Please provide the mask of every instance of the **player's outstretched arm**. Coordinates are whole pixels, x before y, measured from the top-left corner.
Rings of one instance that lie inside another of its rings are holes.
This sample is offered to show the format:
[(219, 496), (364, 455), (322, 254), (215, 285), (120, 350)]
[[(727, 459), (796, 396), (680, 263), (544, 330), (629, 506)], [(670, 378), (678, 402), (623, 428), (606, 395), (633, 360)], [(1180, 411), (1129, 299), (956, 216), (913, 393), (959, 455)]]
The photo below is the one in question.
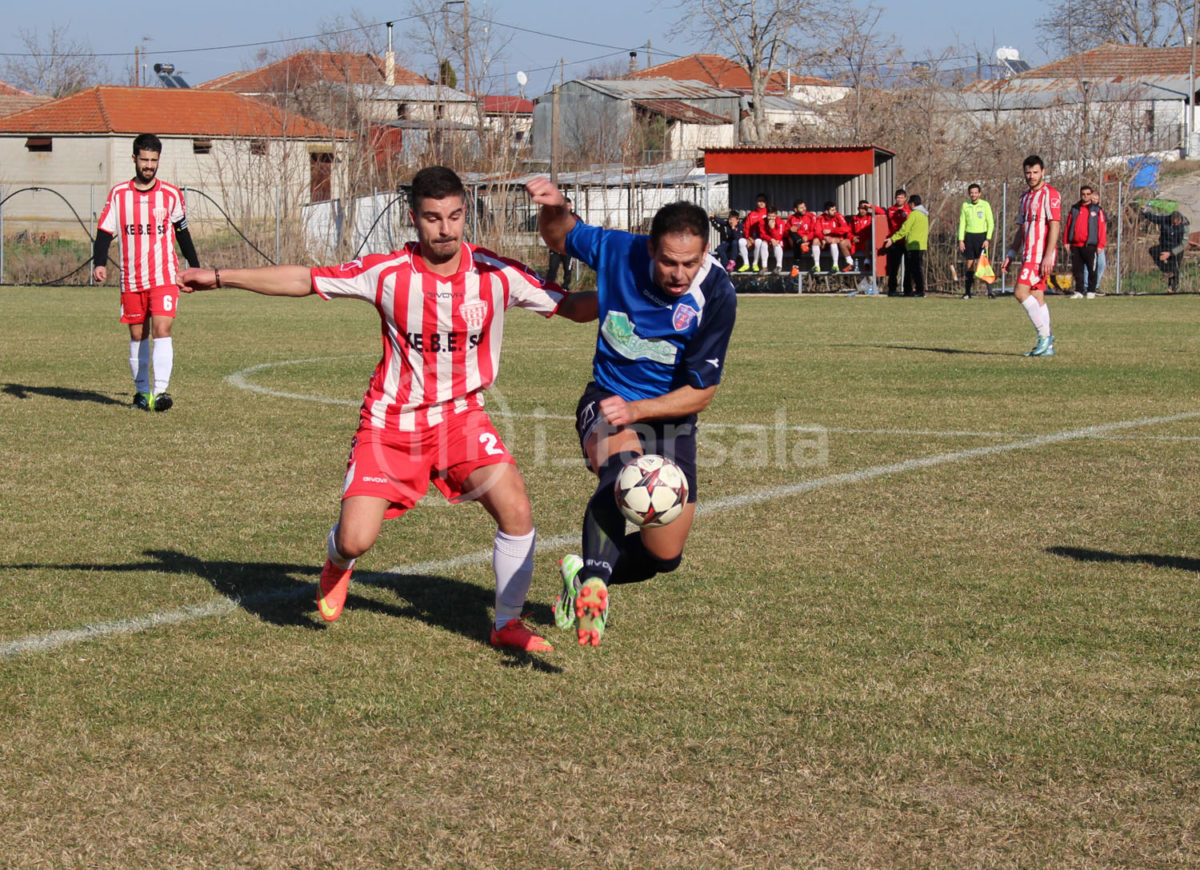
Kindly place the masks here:
[(596, 291), (576, 291), (568, 294), (559, 305), (556, 314), (577, 323), (585, 323), (598, 319), (598, 297)]
[(308, 267), (293, 265), (281, 265), (256, 268), (234, 269), (206, 269), (190, 268), (180, 272), (177, 282), (183, 293), (229, 287), (245, 289), (264, 295), (302, 297), (312, 293), (311, 271)]
[(575, 225), (576, 219), (566, 204), (565, 198), (559, 189), (547, 177), (536, 177), (525, 185), (533, 202), (541, 207), (539, 218), (539, 229), (543, 239), (550, 249), (558, 253), (564, 253), (565, 240), (567, 235)]

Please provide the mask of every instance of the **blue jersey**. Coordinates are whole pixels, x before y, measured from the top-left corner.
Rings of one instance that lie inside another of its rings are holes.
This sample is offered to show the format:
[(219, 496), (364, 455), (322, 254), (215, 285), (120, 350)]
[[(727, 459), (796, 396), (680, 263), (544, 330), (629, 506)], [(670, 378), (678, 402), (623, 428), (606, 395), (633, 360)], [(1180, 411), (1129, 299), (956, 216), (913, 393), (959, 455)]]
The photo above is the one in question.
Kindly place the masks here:
[(736, 295), (729, 277), (717, 262), (708, 255), (687, 291), (677, 297), (662, 290), (653, 282), (647, 236), (595, 227), (578, 222), (566, 238), (565, 251), (596, 271), (600, 322), (593, 367), (593, 381), (628, 401), (658, 397), (683, 386), (705, 389), (719, 384), (736, 313)]

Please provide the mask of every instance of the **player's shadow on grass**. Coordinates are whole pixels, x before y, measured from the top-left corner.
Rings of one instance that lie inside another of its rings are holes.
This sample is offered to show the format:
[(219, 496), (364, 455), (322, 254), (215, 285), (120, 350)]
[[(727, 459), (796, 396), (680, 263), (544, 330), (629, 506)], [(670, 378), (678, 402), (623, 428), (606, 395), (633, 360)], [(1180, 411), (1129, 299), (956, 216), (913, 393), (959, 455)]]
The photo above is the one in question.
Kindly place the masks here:
[(989, 351), (971, 350), (956, 348), (948, 348), (885, 344), (866, 345), (854, 344), (844, 344), (845, 347), (873, 347), (883, 349), (915, 351), (919, 352), (952, 355), (1013, 356), (1013, 354)]
[(51, 397), (68, 401), (83, 402), (92, 402), (100, 404), (117, 405), (124, 405), (129, 403), (114, 398), (108, 395), (94, 391), (60, 387), (37, 387), (24, 384), (6, 383), (2, 389), (3, 393), (22, 400), (27, 399), (34, 395)]
[[(354, 577), (351, 588), (356, 580), (364, 584), (386, 589), (396, 594), (404, 603), (400, 606), (352, 595), (347, 598), (346, 610), (366, 610), (400, 618), (414, 619), (487, 645), (492, 618), (491, 607), (494, 603), (494, 592), (477, 585), (438, 575), (373, 572)], [(562, 670), (533, 654), (515, 650), (504, 650), (507, 665), (515, 666), (528, 665), (539, 671), (559, 674)], [(525, 609), (537, 633), (545, 635), (541, 627), (553, 624), (552, 610), (547, 604), (527, 604)]]
[(1108, 551), (1086, 548), (1058, 546), (1047, 548), (1046, 552), (1055, 555), (1074, 559), (1083, 562), (1111, 562), (1144, 564), (1156, 567), (1174, 569), (1192, 572), (1200, 572), (1200, 558), (1154, 554), (1121, 554)]

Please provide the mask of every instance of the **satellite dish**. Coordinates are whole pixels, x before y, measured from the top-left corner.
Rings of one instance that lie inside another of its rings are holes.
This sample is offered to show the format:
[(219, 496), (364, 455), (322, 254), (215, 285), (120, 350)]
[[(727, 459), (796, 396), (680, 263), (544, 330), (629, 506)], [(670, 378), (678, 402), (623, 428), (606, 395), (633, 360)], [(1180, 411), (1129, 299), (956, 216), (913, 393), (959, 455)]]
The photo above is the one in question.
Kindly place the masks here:
[(516, 74), (516, 78), (518, 85), (522, 88), (526, 86), (528, 82), (528, 78), (527, 74), (523, 71), (518, 71)]

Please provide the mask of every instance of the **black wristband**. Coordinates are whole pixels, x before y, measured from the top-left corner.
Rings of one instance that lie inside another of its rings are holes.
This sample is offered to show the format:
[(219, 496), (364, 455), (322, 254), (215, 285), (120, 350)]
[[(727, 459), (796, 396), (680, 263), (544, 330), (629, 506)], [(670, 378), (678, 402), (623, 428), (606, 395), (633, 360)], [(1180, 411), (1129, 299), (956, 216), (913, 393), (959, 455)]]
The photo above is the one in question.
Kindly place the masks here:
[(222, 288), (219, 268), (214, 268), (214, 271), (216, 288)]

